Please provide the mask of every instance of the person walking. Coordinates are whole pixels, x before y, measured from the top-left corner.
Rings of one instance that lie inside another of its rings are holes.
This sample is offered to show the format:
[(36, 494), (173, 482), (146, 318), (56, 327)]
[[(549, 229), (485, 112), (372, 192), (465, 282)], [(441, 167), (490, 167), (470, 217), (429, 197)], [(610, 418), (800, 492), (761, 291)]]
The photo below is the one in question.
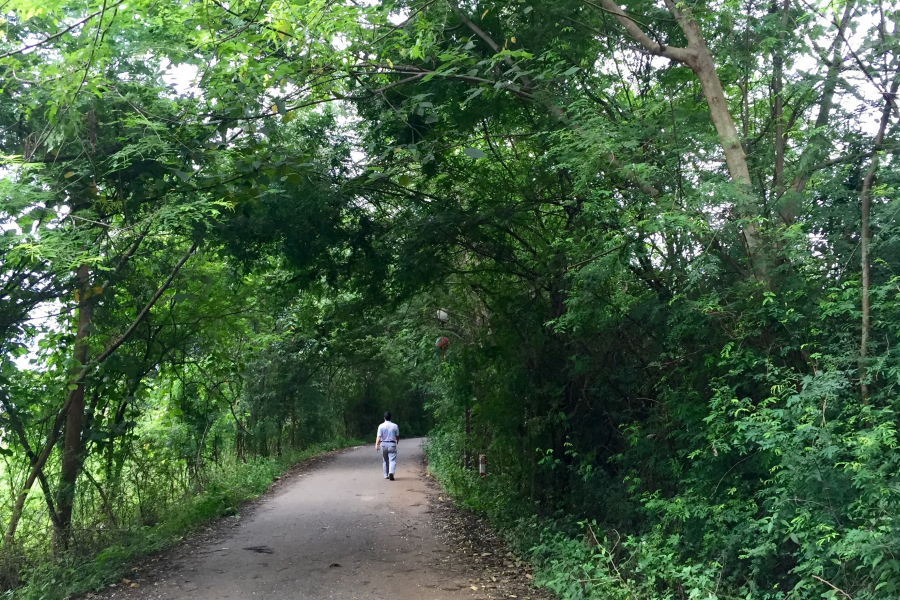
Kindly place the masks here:
[(397, 447), (399, 439), (399, 429), (397, 425), (391, 421), (391, 412), (384, 412), (384, 421), (378, 428), (375, 447), (376, 451), (381, 450), (383, 459), (383, 468), (384, 478), (393, 481), (396, 467)]

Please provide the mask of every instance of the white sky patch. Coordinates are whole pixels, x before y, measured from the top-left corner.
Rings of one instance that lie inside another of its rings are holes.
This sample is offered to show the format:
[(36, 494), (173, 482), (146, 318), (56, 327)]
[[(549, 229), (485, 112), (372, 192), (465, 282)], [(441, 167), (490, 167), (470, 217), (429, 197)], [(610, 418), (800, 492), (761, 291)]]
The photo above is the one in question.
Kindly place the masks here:
[[(65, 307), (58, 301), (54, 300), (39, 305), (32, 310), (28, 319), (30, 325), (38, 329), (36, 335), (20, 341), (24, 342), (28, 352), (24, 355), (11, 357), (19, 370), (43, 368), (38, 364), (39, 357), (38, 352), (40, 341), (45, 338), (48, 332), (62, 330), (60, 316)], [(0, 232), (13, 232), (19, 237), (21, 242), (39, 242), (40, 233), (39, 224), (36, 220), (27, 231), (22, 229), (15, 220), (20, 215), (8, 213), (0, 207)], [(44, 227), (51, 228), (59, 227), (62, 222), (69, 216), (69, 206), (61, 206), (53, 218), (44, 223)], [(0, 167), (0, 179), (13, 180), (17, 175), (17, 169), (13, 166), (7, 165)], [(25, 208), (20, 212), (24, 213), (37, 208), (44, 208), (43, 203), (38, 202)]]
[(395, 13), (389, 14), (387, 18), (390, 22), (396, 26), (399, 25), (409, 18), (409, 10), (405, 9)]
[(337, 34), (332, 37), (331, 46), (332, 44), (333, 48), (339, 51), (346, 50), (351, 44), (347, 37), (342, 34)]
[(198, 87), (200, 73), (198, 68), (194, 65), (181, 63), (174, 65), (167, 60), (164, 60), (162, 66), (163, 73), (162, 78), (165, 83), (179, 96), (187, 96), (200, 97), (203, 91)]
[(12, 358), (19, 370), (38, 370), (44, 367), (40, 364), (39, 345), (49, 332), (60, 332), (63, 328), (60, 317), (66, 308), (57, 300), (49, 302), (43, 303), (34, 308), (29, 317), (29, 323), (41, 330), (35, 335), (24, 342), (29, 353)]

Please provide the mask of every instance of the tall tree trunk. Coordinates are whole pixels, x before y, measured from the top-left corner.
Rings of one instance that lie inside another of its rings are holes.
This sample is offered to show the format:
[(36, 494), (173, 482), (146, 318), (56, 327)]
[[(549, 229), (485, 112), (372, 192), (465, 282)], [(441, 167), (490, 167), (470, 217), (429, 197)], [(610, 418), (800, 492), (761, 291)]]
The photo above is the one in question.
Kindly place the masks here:
[(277, 431), (277, 436), (275, 442), (275, 451), (274, 449), (275, 456), (281, 456), (282, 452), (283, 423), (283, 421), (279, 420)]
[(290, 444), (292, 449), (297, 447), (296, 435), (297, 427), (297, 418), (296, 407), (292, 405), (291, 414)]
[[(749, 187), (751, 181), (747, 159), (736, 127), (728, 109), (727, 100), (712, 57), (704, 42), (697, 50), (695, 57), (688, 64), (696, 74), (709, 107), (711, 120), (717, 132), (731, 178), (733, 182)], [(692, 19), (689, 23), (697, 30), (697, 37), (702, 42), (698, 28)]]
[(682, 11), (673, 0), (665, 0), (665, 4), (676, 20), (686, 37), (688, 44), (685, 48), (676, 47), (663, 44), (650, 38), (631, 17), (627, 16), (614, 0), (599, 0), (605, 10), (613, 15), (632, 37), (651, 53), (668, 58), (686, 65), (694, 72), (699, 81), (710, 111), (710, 118), (717, 132), (731, 178), (736, 183), (749, 186), (751, 182), (748, 163), (738, 132), (728, 109), (727, 102), (712, 56), (707, 47), (699, 27), (689, 12)]
[[(57, 510), (59, 518), (61, 540), (64, 546), (68, 544), (71, 531), (71, 523), (76, 483), (79, 471), (83, 420), (85, 406), (84, 402), (85, 384), (82, 380), (77, 383), (76, 389), (72, 390), (71, 399), (66, 419), (61, 462), (61, 477), (57, 497)], [(82, 369), (87, 364), (89, 356), (89, 341), (93, 302), (91, 298), (90, 271), (87, 264), (82, 264), (77, 271), (78, 309), (78, 318), (74, 349), (74, 358)]]
[(867, 347), (871, 328), (870, 285), (870, 269), (869, 248), (871, 235), (870, 228), (871, 204), (871, 193), (879, 165), (879, 154), (882, 148), (885, 133), (892, 113), (897, 92), (900, 87), (900, 81), (896, 75), (885, 100), (878, 132), (874, 141), (872, 161), (863, 183), (861, 194), (861, 238), (860, 242), (861, 262), (861, 298), (862, 326), (859, 357), (859, 371), (861, 396), (864, 403), (868, 403), (869, 397), (867, 359)]

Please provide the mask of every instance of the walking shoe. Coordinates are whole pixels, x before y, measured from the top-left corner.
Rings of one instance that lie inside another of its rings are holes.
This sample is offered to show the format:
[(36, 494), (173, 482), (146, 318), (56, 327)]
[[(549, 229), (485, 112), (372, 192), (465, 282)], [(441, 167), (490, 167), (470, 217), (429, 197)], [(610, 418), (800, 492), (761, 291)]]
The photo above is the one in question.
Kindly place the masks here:
[(389, 479), (392, 481), (396, 480), (394, 478), (394, 474), (392, 473), (389, 475)]

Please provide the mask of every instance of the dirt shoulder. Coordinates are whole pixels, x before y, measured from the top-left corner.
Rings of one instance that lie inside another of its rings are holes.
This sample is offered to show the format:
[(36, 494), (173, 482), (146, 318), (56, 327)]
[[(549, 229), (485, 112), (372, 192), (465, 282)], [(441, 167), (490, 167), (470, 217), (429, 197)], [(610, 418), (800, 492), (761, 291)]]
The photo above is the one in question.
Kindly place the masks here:
[(447, 558), (453, 569), (465, 577), (470, 586), (476, 588), (473, 592), (475, 598), (484, 599), (515, 598), (526, 600), (554, 600), (554, 596), (546, 590), (533, 587), (532, 567), (513, 553), (498, 535), (494, 533), (486, 521), (480, 517), (457, 507), (451, 498), (442, 492), (438, 483), (429, 477), (431, 513), (440, 536), (453, 551)]

